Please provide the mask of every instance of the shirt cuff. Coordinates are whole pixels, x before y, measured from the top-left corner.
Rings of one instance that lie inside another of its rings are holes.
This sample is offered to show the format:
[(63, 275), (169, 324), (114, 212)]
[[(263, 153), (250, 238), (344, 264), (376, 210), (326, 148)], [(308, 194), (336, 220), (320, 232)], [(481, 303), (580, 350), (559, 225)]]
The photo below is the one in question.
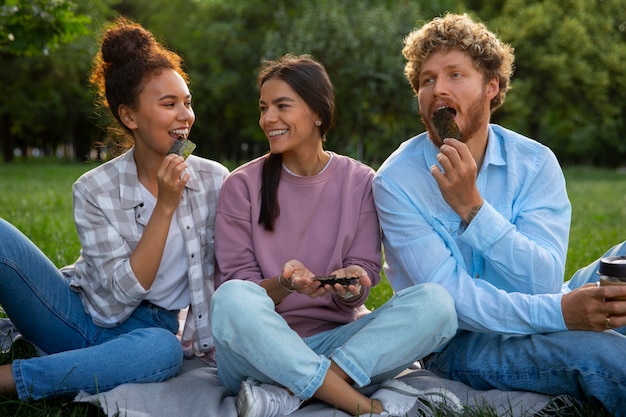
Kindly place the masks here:
[(471, 222), (461, 234), (460, 239), (461, 240), (482, 253), (486, 251), (510, 229), (515, 227), (507, 220), (492, 206), (485, 200), (481, 208)]

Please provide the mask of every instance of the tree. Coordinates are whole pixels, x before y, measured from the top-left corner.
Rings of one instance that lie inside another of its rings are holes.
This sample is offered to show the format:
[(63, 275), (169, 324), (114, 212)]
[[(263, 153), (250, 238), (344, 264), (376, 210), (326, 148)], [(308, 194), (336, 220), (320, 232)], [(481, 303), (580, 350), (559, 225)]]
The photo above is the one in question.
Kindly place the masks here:
[[(0, 11), (0, 90), (6, 100), (0, 102), (0, 137), (6, 158), (11, 158), (14, 146), (53, 148), (60, 143), (72, 142), (82, 158), (100, 132), (94, 126), (100, 119), (94, 108), (87, 80), (100, 26), (113, 16), (112, 10), (138, 21), (152, 31), (158, 39), (182, 55), (190, 75), (196, 121), (191, 137), (198, 145), (197, 154), (220, 160), (240, 162), (265, 153), (267, 142), (258, 126), (256, 73), (262, 59), (273, 59), (287, 52), (311, 54), (325, 65), (335, 85), (337, 104), (337, 125), (328, 135), (328, 148), (357, 157), (375, 166), (397, 147), (398, 143), (421, 130), (416, 100), (403, 74), (402, 39), (417, 25), (447, 11), (470, 12), (516, 48), (516, 70), (506, 104), (493, 115), (493, 120), (549, 145), (563, 163), (622, 164), (626, 154), (626, 67), (626, 11), (621, 0), (439, 0), (347, 0), (343, 1), (315, 0), (37, 0), (6, 0)], [(185, 19), (172, 19), (183, 11)]]
[(37, 60), (38, 57), (46, 57), (63, 43), (67, 43), (79, 35), (88, 33), (87, 26), (90, 20), (87, 16), (75, 13), (76, 5), (73, 1), (55, 0), (6, 0), (0, 11), (0, 63), (3, 69), (0, 73), (0, 95), (13, 98), (0, 102), (0, 138), (2, 138), (2, 153), (5, 161), (12, 161), (15, 144), (14, 132), (33, 126), (31, 117), (42, 113), (33, 107), (44, 104), (32, 99), (39, 96), (37, 82), (41, 74), (42, 68)]
[(308, 53), (325, 65), (335, 86), (337, 114), (336, 126), (328, 135), (328, 148), (353, 155), (360, 159), (370, 161), (382, 161), (401, 140), (407, 139), (419, 124), (416, 114), (417, 109), (413, 94), (403, 74), (404, 61), (401, 54), (403, 37), (412, 29), (417, 18), (421, 16), (419, 6), (412, 2), (397, 2), (392, 8), (383, 2), (370, 1), (348, 2), (337, 2), (330, 0), (321, 0), (314, 3), (307, 3), (300, 6), (297, 15), (289, 15), (290, 11), (282, 8), (276, 12), (274, 20), (279, 22), (276, 29), (266, 32), (262, 58), (274, 59), (287, 52), (297, 54)]
[[(274, 26), (273, 12), (281, 4), (289, 7), (299, 4), (299, 0), (242, 0), (238, 1), (222, 0), (182, 0), (178, 2), (151, 0), (126, 0), (117, 9), (136, 20), (153, 32), (157, 38), (169, 47), (182, 55), (191, 80), (191, 89), (196, 120), (190, 137), (197, 145), (196, 154), (220, 160), (228, 159), (237, 161), (246, 160), (253, 151), (255, 138), (260, 139), (257, 121), (258, 117), (256, 99), (258, 93), (255, 86), (255, 71), (259, 64), (263, 39), (260, 35)], [(177, 14), (181, 9), (186, 11), (186, 17), (173, 26), (171, 16)]]
[(626, 144), (623, 139), (626, 135), (626, 39), (626, 9), (622, 0), (565, 0), (557, 2), (549, 0), (494, 0), (483, 2), (476, 10), (491, 29), (496, 30), (503, 39), (516, 48), (516, 67), (510, 94), (498, 117), (503, 123), (513, 127), (550, 146), (562, 161), (608, 165), (620, 165), (626, 156)]
[(420, 127), (415, 99), (403, 74), (402, 39), (419, 19), (429, 18), (450, 7), (452, 1), (428, 2), (428, 11), (424, 13), (415, 1), (368, 0), (337, 2), (325, 0), (308, 1), (290, 0), (242, 0), (235, 2), (226, 0), (186, 1), (176, 6), (186, 9), (189, 18), (177, 25), (169, 24), (173, 11), (170, 6), (157, 1), (136, 0), (126, 2), (125, 12), (130, 13), (183, 55), (189, 69), (197, 119), (192, 136), (199, 138), (198, 152), (210, 157), (242, 161), (261, 154), (267, 149), (267, 142), (258, 125), (256, 73), (262, 59), (275, 58), (287, 52), (311, 54), (326, 66), (336, 87), (338, 115), (337, 124), (329, 136), (329, 148), (356, 156), (367, 161), (381, 161), (403, 140)]
[(5, 0), (4, 4), (0, 9), (0, 53), (19, 56), (25, 55), (32, 56), (49, 53), (49, 51), (57, 48), (59, 44), (71, 41), (75, 36), (86, 33), (86, 29), (89, 19), (86, 15), (78, 15), (74, 12), (76, 5), (73, 1), (45, 0)]

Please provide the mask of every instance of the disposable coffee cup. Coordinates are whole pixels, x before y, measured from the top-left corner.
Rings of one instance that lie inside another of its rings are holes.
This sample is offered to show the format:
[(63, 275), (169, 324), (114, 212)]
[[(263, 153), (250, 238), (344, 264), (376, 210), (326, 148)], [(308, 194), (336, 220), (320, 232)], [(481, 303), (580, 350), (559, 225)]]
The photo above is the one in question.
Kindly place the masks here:
[[(626, 256), (613, 256), (609, 257), (601, 258), (598, 273), (600, 276), (600, 286), (613, 285), (626, 285)], [(611, 299), (618, 300), (622, 300), (626, 301), (626, 296), (622, 297), (616, 297)]]

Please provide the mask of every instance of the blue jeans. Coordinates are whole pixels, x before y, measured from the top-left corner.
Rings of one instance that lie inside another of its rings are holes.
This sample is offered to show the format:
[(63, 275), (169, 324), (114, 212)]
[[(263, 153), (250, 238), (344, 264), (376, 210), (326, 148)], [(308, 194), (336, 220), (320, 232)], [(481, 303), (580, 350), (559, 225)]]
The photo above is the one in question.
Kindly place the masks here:
[[(439, 353), (430, 358), (426, 367), (440, 376), (462, 382), (476, 389), (524, 390), (538, 392), (550, 395), (569, 394), (587, 401), (600, 403), (615, 416), (626, 416), (626, 337), (622, 334), (626, 329), (622, 328), (615, 331), (594, 332), (590, 331), (569, 331), (519, 336), (508, 336), (493, 334), (483, 334), (465, 331), (461, 332)], [(598, 260), (588, 266), (577, 271), (568, 285), (573, 288), (599, 280), (597, 272), (599, 264)], [(604, 256), (626, 255), (626, 242), (609, 250)]]
[(0, 303), (11, 320), (25, 338), (47, 353), (43, 356), (24, 360), (15, 360), (11, 366), (20, 400), (43, 398), (76, 393), (82, 390), (92, 394), (109, 390), (123, 383), (136, 382), (159, 382), (176, 375), (182, 363), (183, 354), (181, 345), (176, 336), (178, 328), (177, 312), (165, 310), (147, 303), (139, 305), (130, 318), (117, 327), (107, 328), (96, 326), (85, 311), (79, 294), (71, 289), (67, 281), (52, 262), (26, 237), (14, 227), (0, 218)]
[(288, 388), (301, 399), (311, 398), (321, 385), (332, 360), (353, 379), (355, 385), (362, 387), (373, 382), (381, 382), (396, 375), (410, 364), (446, 343), (457, 331), (457, 319), (452, 298), (442, 287), (434, 284), (426, 284), (408, 288), (394, 295), (387, 303), (356, 321), (304, 338), (300, 337), (275, 310), (274, 303), (261, 286), (255, 283), (239, 280), (231, 280), (220, 286), (213, 296), (211, 313), (217, 356), (217, 365), (220, 382), (233, 393), (238, 392), (241, 381), (248, 377), (267, 383), (277, 383)]

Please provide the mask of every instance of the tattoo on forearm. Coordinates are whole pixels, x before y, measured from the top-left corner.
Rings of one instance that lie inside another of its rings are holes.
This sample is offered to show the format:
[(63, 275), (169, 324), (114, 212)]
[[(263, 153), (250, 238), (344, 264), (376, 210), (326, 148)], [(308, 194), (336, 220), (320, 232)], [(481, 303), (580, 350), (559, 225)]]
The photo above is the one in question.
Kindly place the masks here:
[(482, 207), (482, 202), (481, 204), (476, 206), (472, 208), (464, 220), (464, 222), (468, 225), (470, 224), (473, 219), (478, 213), (481, 207)]

